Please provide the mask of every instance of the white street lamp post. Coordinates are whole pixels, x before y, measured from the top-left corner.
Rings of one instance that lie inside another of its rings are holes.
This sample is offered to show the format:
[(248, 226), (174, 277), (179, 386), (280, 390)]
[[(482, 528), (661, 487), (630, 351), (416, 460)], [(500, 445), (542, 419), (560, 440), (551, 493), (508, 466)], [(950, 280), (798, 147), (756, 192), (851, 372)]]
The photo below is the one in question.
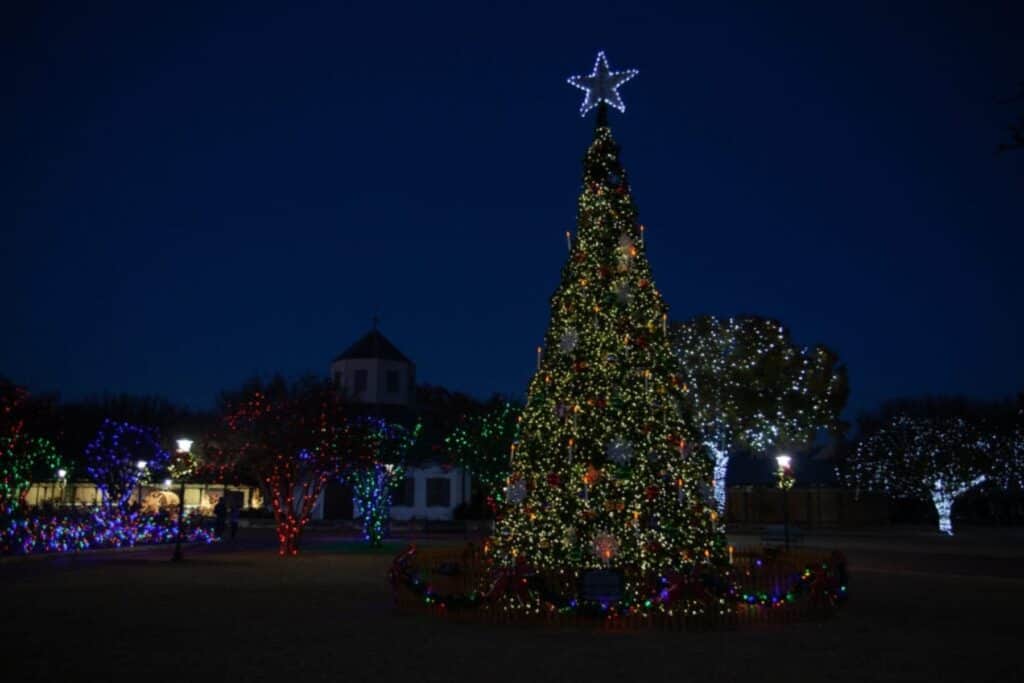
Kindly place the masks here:
[(140, 512), (142, 507), (142, 480), (146, 469), (148, 465), (148, 462), (144, 460), (138, 460), (136, 464), (139, 474), (137, 489), (137, 502)]
[[(183, 532), (183, 521), (185, 509), (185, 478), (184, 473), (180, 473), (179, 492), (179, 503), (175, 549), (172, 557), (172, 561), (179, 561), (183, 560), (182, 546)], [(189, 439), (178, 439), (176, 442), (178, 452), (186, 458), (190, 453), (193, 441)]]
[(788, 492), (793, 483), (791, 471), (792, 458), (788, 455), (783, 454), (776, 457), (776, 461), (778, 469), (778, 486), (783, 490), (784, 543), (785, 541), (785, 549), (788, 553), (790, 547), (789, 518)]

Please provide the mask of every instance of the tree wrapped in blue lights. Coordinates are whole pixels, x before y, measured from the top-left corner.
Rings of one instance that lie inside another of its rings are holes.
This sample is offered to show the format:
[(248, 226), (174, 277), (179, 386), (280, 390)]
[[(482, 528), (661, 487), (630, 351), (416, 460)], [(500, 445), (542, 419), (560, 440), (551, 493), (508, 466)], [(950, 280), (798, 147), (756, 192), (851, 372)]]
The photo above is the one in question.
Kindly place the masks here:
[(361, 456), (352, 462), (343, 477), (351, 481), (354, 497), (363, 521), (363, 537), (371, 546), (378, 547), (382, 544), (390, 517), (391, 495), (396, 483), (402, 481), (406, 455), (415, 442), (420, 432), (419, 423), (411, 430), (379, 418), (359, 418), (349, 428), (359, 434)]
[(86, 472), (102, 493), (102, 503), (105, 508), (122, 510), (126, 509), (133, 492), (153, 472), (161, 472), (169, 461), (169, 453), (160, 446), (159, 436), (155, 430), (123, 422), (105, 419), (92, 442), (85, 448)]
[(714, 493), (719, 512), (724, 514), (726, 475), (730, 454), (739, 448), (756, 452), (798, 448), (809, 443), (820, 430), (839, 433), (843, 426), (839, 418), (848, 396), (847, 372), (835, 353), (820, 344), (812, 348), (794, 345), (787, 329), (779, 321), (753, 316), (726, 318), (701, 316), (671, 326), (673, 348), (679, 360), (679, 374), (685, 386), (685, 400), (695, 417), (701, 440), (714, 458)]

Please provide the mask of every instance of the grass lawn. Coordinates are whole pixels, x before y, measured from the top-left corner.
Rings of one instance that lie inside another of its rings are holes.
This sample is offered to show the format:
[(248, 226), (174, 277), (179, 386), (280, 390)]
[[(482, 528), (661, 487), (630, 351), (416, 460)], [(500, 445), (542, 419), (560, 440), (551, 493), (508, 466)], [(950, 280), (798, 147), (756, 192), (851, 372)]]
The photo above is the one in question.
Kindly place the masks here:
[(185, 564), (168, 563), (169, 549), (98, 553), (76, 558), (17, 559), (0, 561), (0, 641), (4, 647), (4, 680), (262, 681), (524, 681), (746, 681), (1024, 681), (1021, 645), (1024, 641), (1024, 547), (1020, 533), (967, 532), (952, 539), (905, 532), (808, 538), (808, 545), (847, 548), (852, 574), (850, 601), (836, 619), (740, 632), (686, 633), (651, 631), (615, 632), (598, 630), (470, 624), (393, 611), (385, 575), (392, 555), (403, 545), (395, 541), (380, 551), (364, 551), (355, 541), (309, 536), (307, 553), (282, 561), (260, 540), (232, 547), (191, 550)]

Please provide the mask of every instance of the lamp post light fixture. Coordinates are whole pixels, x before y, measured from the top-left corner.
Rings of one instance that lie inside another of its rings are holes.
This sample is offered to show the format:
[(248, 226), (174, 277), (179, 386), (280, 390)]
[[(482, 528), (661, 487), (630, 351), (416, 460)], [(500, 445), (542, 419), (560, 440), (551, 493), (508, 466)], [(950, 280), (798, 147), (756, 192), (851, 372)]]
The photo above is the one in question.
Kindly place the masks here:
[(60, 492), (59, 501), (62, 506), (64, 504), (66, 495), (66, 485), (67, 469), (61, 468), (56, 471), (60, 488)]
[(139, 475), (137, 489), (137, 503), (141, 512), (142, 504), (142, 480), (148, 464), (147, 460), (138, 460), (136, 463), (136, 467), (140, 473)]
[[(183, 560), (182, 544), (183, 534), (183, 522), (185, 510), (185, 477), (183, 472), (179, 478), (179, 503), (175, 549), (171, 560), (176, 562)], [(192, 440), (183, 438), (176, 441), (177, 450), (183, 457), (187, 457), (190, 453), (193, 442)]]
[(777, 483), (783, 494), (784, 541), (785, 545), (785, 549), (788, 553), (790, 547), (789, 516), (788, 494), (789, 490), (793, 485), (795, 480), (792, 474), (792, 458), (788, 455), (783, 454), (776, 456), (777, 472)]

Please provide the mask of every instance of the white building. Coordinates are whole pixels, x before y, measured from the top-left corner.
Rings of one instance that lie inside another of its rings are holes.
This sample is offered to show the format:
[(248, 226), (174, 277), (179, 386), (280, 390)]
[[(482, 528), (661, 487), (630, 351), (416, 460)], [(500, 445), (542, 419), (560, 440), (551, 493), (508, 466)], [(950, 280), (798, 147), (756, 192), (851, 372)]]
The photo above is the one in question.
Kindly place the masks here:
[[(400, 351), (375, 327), (336, 357), (330, 364), (331, 378), (353, 403), (364, 405), (367, 413), (408, 423), (415, 419), (415, 364)], [(393, 490), (391, 516), (394, 520), (451, 520), (456, 507), (471, 499), (471, 483), (468, 473), (458, 467), (446, 468), (435, 462), (417, 462), (405, 467), (405, 479)], [(318, 503), (313, 516), (318, 519), (345, 519), (359, 516), (359, 512), (352, 499), (350, 488), (332, 482)]]
[(451, 520), (456, 506), (463, 502), (468, 502), (471, 498), (470, 477), (464, 469), (456, 467), (444, 468), (437, 464), (424, 464), (420, 466), (407, 468), (404, 480), (396, 488), (392, 497), (391, 518), (397, 520), (423, 519), (434, 520)]

